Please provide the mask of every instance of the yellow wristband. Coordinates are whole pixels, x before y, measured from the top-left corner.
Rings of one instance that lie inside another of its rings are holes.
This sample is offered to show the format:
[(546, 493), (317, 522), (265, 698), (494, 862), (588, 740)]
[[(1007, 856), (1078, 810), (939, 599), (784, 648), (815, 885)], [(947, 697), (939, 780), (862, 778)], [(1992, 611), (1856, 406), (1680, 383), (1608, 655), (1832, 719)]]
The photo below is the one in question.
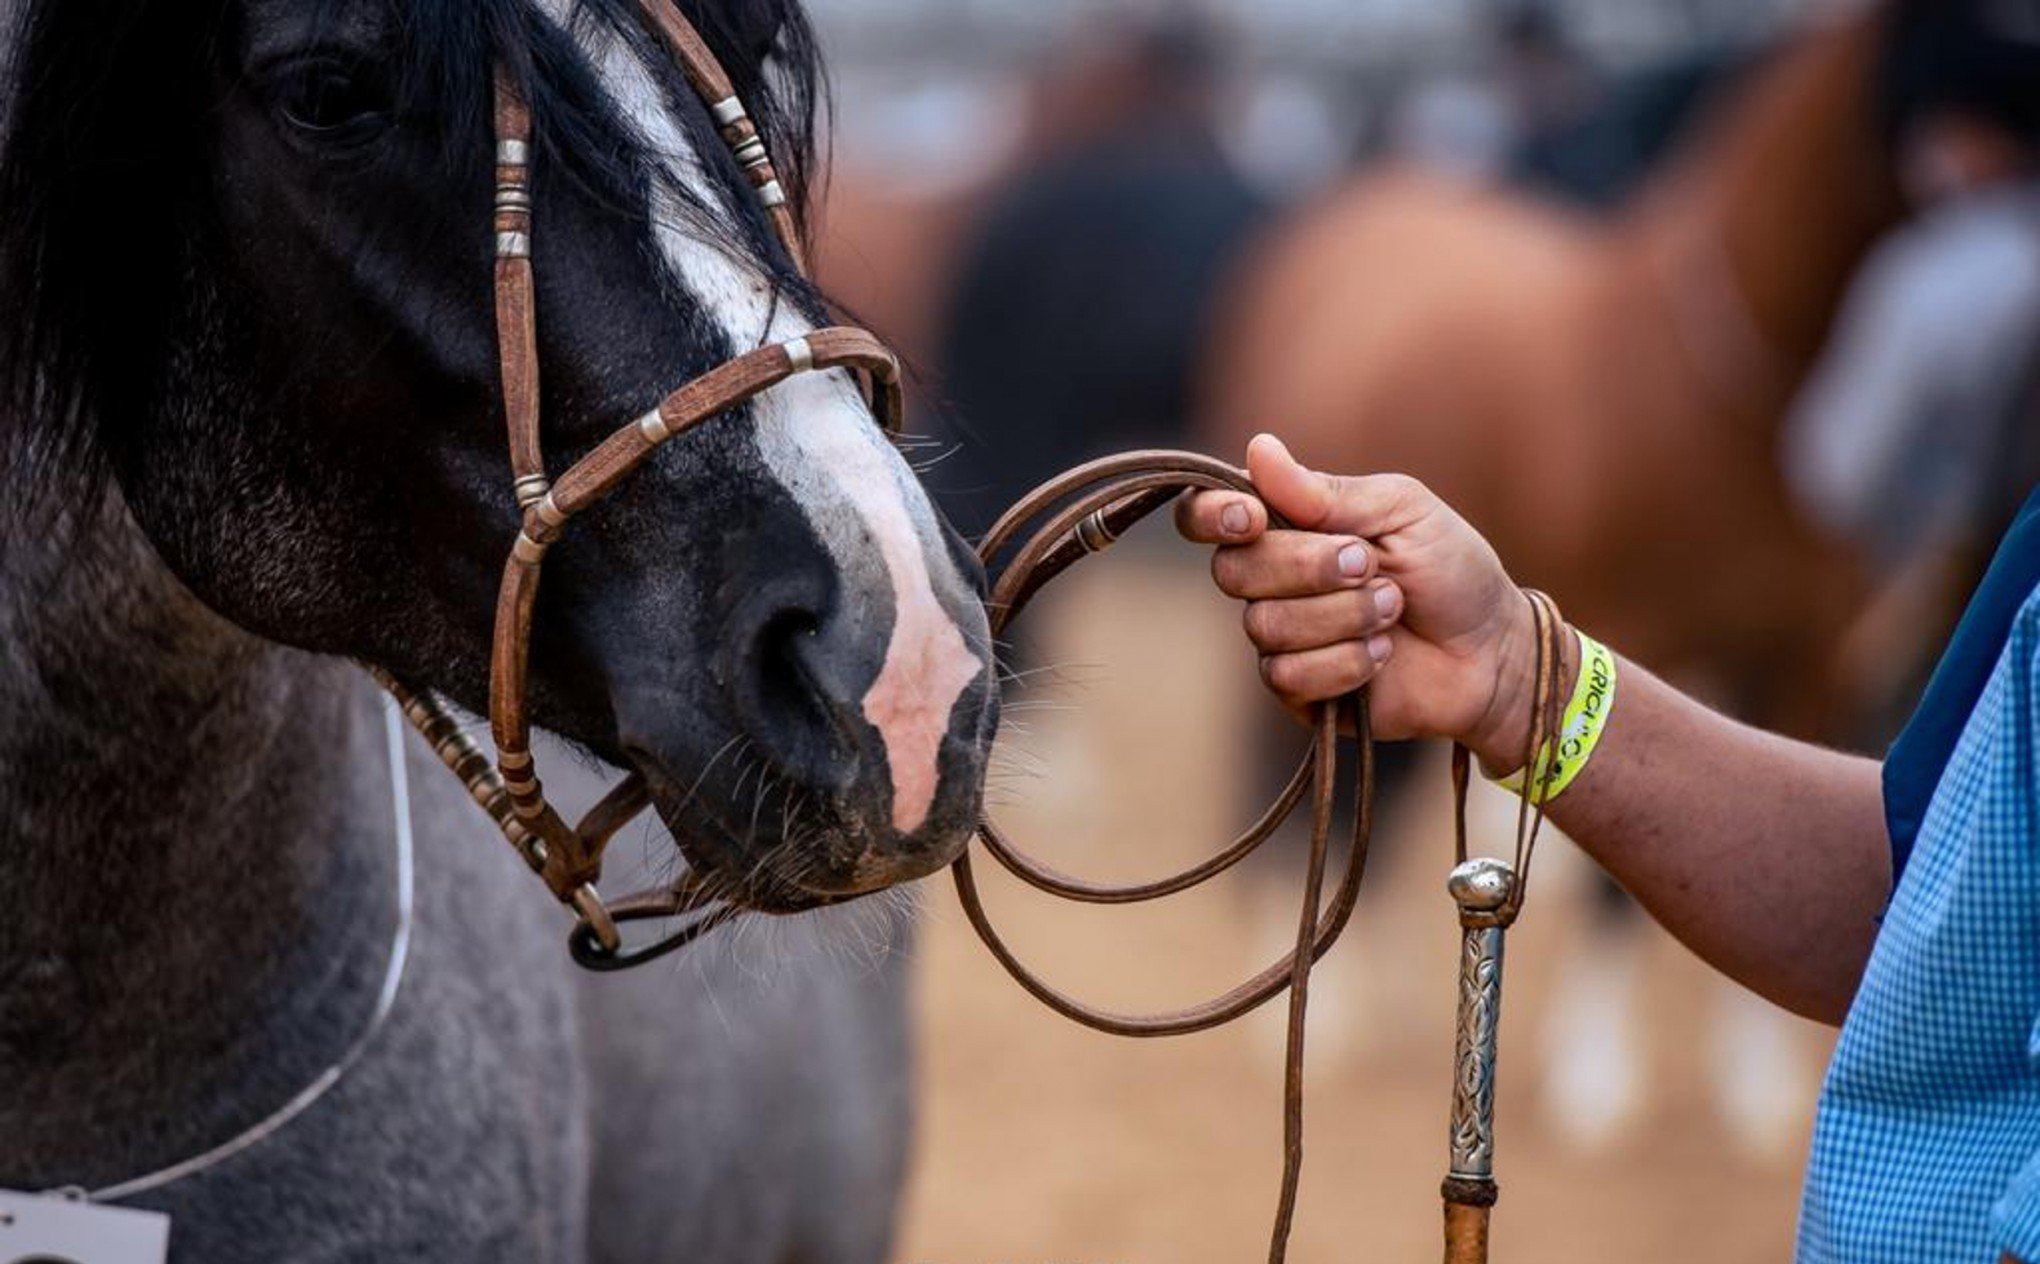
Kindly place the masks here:
[[(1615, 656), (1603, 645), (1575, 628), (1580, 651), (1580, 669), (1573, 694), (1561, 721), (1555, 759), (1549, 742), (1538, 755), (1538, 785), (1532, 801), (1548, 804), (1570, 786), (1590, 759), (1606, 727), (1615, 697), (1618, 670)], [(1526, 770), (1521, 768), (1495, 782), (1505, 789), (1521, 792)]]

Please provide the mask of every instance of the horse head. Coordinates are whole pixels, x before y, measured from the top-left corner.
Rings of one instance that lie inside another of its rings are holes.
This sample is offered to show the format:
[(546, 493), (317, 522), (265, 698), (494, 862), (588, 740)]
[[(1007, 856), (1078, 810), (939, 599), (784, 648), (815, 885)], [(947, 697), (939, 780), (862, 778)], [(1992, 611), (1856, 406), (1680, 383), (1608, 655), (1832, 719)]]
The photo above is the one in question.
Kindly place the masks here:
[[(16, 486), (74, 487), (77, 470), (108, 479), (168, 568), (213, 610), (261, 637), (370, 662), (478, 711), (488, 696), (489, 641), (498, 580), (520, 516), (510, 493), (492, 292), (490, 76), (500, 68), (530, 100), (543, 446), (557, 470), (686, 381), (736, 354), (825, 325), (826, 301), (802, 279), (697, 96), (628, 0), (25, 0), (14, 43), (10, 135), (0, 168), (0, 288), (10, 307), (0, 347), (18, 430)], [(953, 859), (976, 820), (998, 707), (979, 571), (969, 549), (938, 515), (844, 371), (794, 377), (670, 443), (552, 550), (531, 633), (530, 715), (607, 763), (643, 774), (662, 817), (698, 870), (753, 907), (791, 909), (921, 876)], [(819, 68), (813, 36), (794, 0), (681, 0), (759, 123), (796, 207), (807, 184)]]

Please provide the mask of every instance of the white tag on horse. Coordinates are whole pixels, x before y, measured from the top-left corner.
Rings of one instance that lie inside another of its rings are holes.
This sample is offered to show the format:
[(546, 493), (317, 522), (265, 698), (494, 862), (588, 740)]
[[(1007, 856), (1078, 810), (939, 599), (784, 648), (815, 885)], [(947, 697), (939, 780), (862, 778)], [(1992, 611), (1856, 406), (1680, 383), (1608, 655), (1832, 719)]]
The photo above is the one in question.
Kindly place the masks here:
[(56, 1195), (30, 1194), (0, 1189), (0, 1264), (166, 1264), (171, 1218), (158, 1212), (103, 1205)]

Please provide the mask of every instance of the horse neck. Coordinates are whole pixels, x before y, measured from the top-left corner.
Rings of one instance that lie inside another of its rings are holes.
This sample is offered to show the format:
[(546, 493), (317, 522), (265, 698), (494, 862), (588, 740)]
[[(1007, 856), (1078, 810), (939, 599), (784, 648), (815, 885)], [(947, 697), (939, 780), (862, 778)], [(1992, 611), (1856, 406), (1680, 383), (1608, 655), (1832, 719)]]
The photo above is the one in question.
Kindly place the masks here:
[(382, 725), (357, 672), (253, 639), (212, 614), (167, 574), (121, 505), (110, 498), (55, 530), (10, 522), (0, 581), (0, 807), (11, 840), (0, 851), (0, 1083), (0, 1184), (104, 1184), (186, 1158), (250, 1125), (315, 1077), (365, 1019), (391, 933), (391, 814)]
[(1628, 232), (1697, 358), (1744, 409), (1779, 416), (1818, 354), (1852, 276), (1875, 240), (1897, 222), (1902, 210), (1888, 145), (1879, 136), (1872, 92), (1884, 21), (1874, 9), (1813, 32), (1781, 52), (1681, 162), (1647, 187), (1628, 217)]

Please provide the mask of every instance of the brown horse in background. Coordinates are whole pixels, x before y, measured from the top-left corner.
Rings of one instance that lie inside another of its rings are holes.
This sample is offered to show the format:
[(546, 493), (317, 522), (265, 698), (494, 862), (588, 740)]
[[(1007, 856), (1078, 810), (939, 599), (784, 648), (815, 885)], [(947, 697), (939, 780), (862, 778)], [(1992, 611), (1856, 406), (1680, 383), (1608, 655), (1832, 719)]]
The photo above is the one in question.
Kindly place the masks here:
[(1872, 97), (1883, 21), (1871, 14), (1808, 33), (1755, 72), (1754, 82), (1615, 215), (1595, 219), (1521, 195), (1401, 164), (1370, 169), (1283, 221), (1247, 254), (1222, 302), (1206, 362), (1204, 437), (1217, 452), (1238, 452), (1254, 430), (1280, 432), (1306, 460), (1337, 471), (1400, 470), (1422, 477), (1486, 533), (1522, 580), (1553, 591), (1572, 618), (1653, 667), (1709, 679), (1741, 713), (1770, 726), (1813, 736), (1828, 722), (1832, 654), (1868, 591), (1852, 550), (1819, 534), (1796, 511), (1778, 463), (1778, 430), (1860, 260), (1902, 213), (1890, 145), (1878, 132)]

